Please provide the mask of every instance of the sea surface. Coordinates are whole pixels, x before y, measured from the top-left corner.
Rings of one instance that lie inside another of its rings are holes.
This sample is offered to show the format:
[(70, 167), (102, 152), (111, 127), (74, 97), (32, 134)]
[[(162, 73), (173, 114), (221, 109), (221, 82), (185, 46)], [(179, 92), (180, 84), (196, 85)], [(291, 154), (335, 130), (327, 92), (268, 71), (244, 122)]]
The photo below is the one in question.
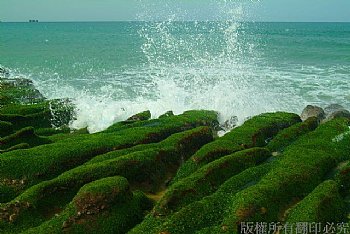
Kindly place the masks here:
[(9, 68), (12, 76), (31, 78), (40, 91), (48, 98), (71, 97), (77, 107), (76, 120), (71, 123), (72, 128), (88, 127), (91, 132), (101, 131), (118, 120), (122, 120), (135, 113), (150, 109), (154, 118), (169, 110), (173, 110), (177, 114), (190, 109), (211, 109), (219, 112), (221, 121), (237, 116), (241, 122), (250, 116), (265, 112), (281, 110), (300, 113), (307, 104), (325, 106), (332, 103), (339, 103), (350, 110), (350, 23), (249, 23), (230, 21), (200, 22), (181, 22), (168, 20), (156, 22), (128, 22), (0, 23), (0, 65)]

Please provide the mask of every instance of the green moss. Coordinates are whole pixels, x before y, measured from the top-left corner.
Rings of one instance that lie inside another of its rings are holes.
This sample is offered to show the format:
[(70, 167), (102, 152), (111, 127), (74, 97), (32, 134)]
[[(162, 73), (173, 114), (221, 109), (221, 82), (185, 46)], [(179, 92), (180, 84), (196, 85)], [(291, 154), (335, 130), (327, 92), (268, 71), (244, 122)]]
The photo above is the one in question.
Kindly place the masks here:
[(334, 180), (339, 184), (340, 188), (340, 192), (343, 194), (347, 193), (349, 191), (350, 187), (350, 163), (347, 164), (347, 165), (336, 173), (334, 177), (335, 177)]
[[(76, 130), (72, 130), (68, 128), (63, 128), (61, 129), (54, 129), (54, 131), (49, 132), (49, 130), (46, 131), (46, 134), (51, 134), (47, 137), (52, 141), (55, 142), (59, 142), (59, 141), (71, 139), (73, 142), (76, 136), (77, 137), (79, 138), (80, 135), (85, 135), (89, 134), (87, 128), (84, 128)], [(39, 132), (44, 135), (45, 135), (45, 132)]]
[(229, 205), (230, 197), (240, 191), (257, 183), (261, 177), (267, 173), (272, 166), (268, 164), (262, 164), (262, 165), (244, 170), (244, 171), (230, 178), (214, 193), (198, 201), (189, 204), (173, 214), (163, 222), (162, 230), (167, 230), (171, 233), (193, 233), (197, 230), (201, 230), (202, 228), (216, 225), (219, 226), (225, 214), (225, 211)]
[[(39, 135), (40, 136), (50, 136), (58, 134), (65, 134), (67, 137), (67, 134), (71, 133), (71, 130), (67, 127), (64, 127), (60, 128), (39, 128), (35, 129), (35, 134)], [(84, 132), (87, 133), (89, 132)]]
[[(144, 144), (138, 145), (125, 149), (114, 151), (99, 155), (90, 160), (85, 164), (90, 164), (100, 162), (107, 160), (114, 159), (131, 153), (138, 152), (146, 150), (155, 149), (165, 149), (169, 147), (174, 147), (177, 149), (185, 148), (189, 150), (185, 155), (190, 155), (196, 151), (203, 145), (213, 140), (212, 139), (211, 129), (207, 127), (199, 127), (194, 129), (178, 133), (177, 133), (158, 143)], [(187, 158), (183, 158), (184, 161)]]
[[(199, 148), (201, 144), (204, 144), (211, 140), (210, 129), (201, 127), (193, 130), (175, 134), (162, 142), (158, 148), (145, 149), (141, 151), (137, 151), (114, 158), (84, 165), (73, 169), (48, 182), (45, 182), (37, 187), (33, 187), (21, 195), (21, 197), (31, 199), (41, 197), (33, 194), (40, 194), (43, 188), (47, 189), (49, 187), (72, 186), (72, 187), (79, 186), (94, 180), (108, 176), (115, 175), (123, 175), (128, 178), (132, 183), (143, 183), (148, 180), (150, 185), (160, 183), (158, 178), (162, 178), (167, 174), (166, 171), (179, 164), (182, 158), (188, 156), (192, 152)], [(187, 144), (183, 146), (182, 141)], [(132, 165), (134, 167), (128, 167)]]
[[(176, 167), (180, 164), (182, 158), (188, 157), (192, 152), (196, 150), (202, 145), (208, 142), (212, 137), (210, 129), (206, 127), (201, 127), (196, 129), (172, 135), (169, 139), (165, 140), (163, 145), (155, 149), (147, 149), (142, 151), (138, 151), (112, 159), (77, 167), (51, 180), (45, 181), (29, 188), (14, 200), (8, 203), (3, 205), (3, 208), (10, 207), (16, 200), (22, 204), (30, 204), (32, 210), (39, 211), (34, 207), (39, 207), (42, 201), (50, 197), (50, 199), (57, 198), (65, 191), (71, 191), (71, 194), (82, 186), (93, 181), (106, 177), (118, 175), (126, 177), (134, 187), (142, 188), (147, 191), (154, 191), (165, 182), (170, 172), (175, 171)], [(28, 210), (24, 207), (18, 211), (18, 216), (21, 217)]]
[(197, 234), (208, 234), (221, 233), (225, 231), (226, 229), (225, 227), (215, 226), (210, 226), (212, 227), (207, 227), (200, 230), (194, 233)]
[(296, 140), (301, 136), (310, 132), (316, 129), (318, 125), (319, 120), (315, 117), (311, 117), (306, 120), (306, 121), (292, 125), (292, 126), (282, 130), (277, 134), (277, 136), (272, 139), (267, 146), (268, 149), (272, 152), (277, 151), (281, 151), (286, 147)]
[(166, 215), (167, 216), (160, 215), (154, 211), (146, 217), (144, 221), (133, 229), (129, 234), (146, 234), (166, 232), (179, 234), (184, 233), (195, 233), (196, 230), (200, 230), (206, 227), (214, 225), (220, 225), (230, 200), (230, 197), (241, 190), (253, 185), (258, 182), (260, 178), (268, 172), (271, 168), (271, 164), (263, 164), (256, 167), (251, 167), (236, 175), (231, 177), (222, 184), (217, 191), (197, 201), (191, 203), (181, 208), (177, 211)]
[(0, 137), (8, 135), (12, 133), (13, 131), (13, 127), (12, 123), (4, 121), (0, 121)]
[(0, 106), (2, 106), (14, 103), (34, 103), (41, 102), (45, 99), (40, 92), (36, 89), (35, 88), (31, 80), (27, 79), (10, 79), (0, 78), (0, 94), (1, 92), (0, 101)]
[(40, 112), (42, 113), (38, 113), (25, 116), (21, 115), (11, 114), (0, 114), (0, 121), (5, 121), (13, 123), (13, 127), (16, 131), (17, 130), (30, 126), (37, 128), (47, 128), (51, 127), (50, 117), (50, 113), (48, 112)]
[(266, 145), (268, 139), (272, 138), (274, 136), (281, 130), (301, 121), (299, 116), (297, 114), (282, 112), (277, 112), (275, 113), (267, 113), (261, 114), (250, 119), (246, 121), (243, 125), (236, 128), (224, 136), (224, 140), (231, 140), (238, 144), (244, 145), (246, 147), (250, 147), (257, 146), (261, 147)]
[(298, 115), (290, 113), (277, 112), (275, 113), (267, 113), (256, 116), (248, 120), (241, 126), (235, 128), (224, 136), (205, 146), (201, 149), (186, 162), (184, 164), (179, 170), (174, 180), (174, 182), (186, 177), (207, 163), (226, 155), (246, 148), (257, 147), (262, 147), (266, 145), (268, 140), (276, 135), (281, 130), (301, 121)]
[[(14, 145), (4, 150), (0, 150), (0, 153), (10, 152), (10, 151), (22, 149), (27, 149), (32, 147), (27, 143), (20, 143), (16, 145)], [(1, 198), (0, 200), (1, 202)]]
[(136, 128), (140, 127), (149, 128), (154, 128), (162, 126), (162, 125), (171, 123), (175, 127), (182, 127), (183, 130), (185, 130), (199, 126), (210, 126), (214, 127), (219, 124), (217, 118), (217, 112), (213, 111), (199, 110), (190, 110), (192, 111), (187, 111), (180, 115), (174, 116), (169, 116), (164, 118), (158, 119), (154, 119), (145, 121), (127, 122), (123, 121), (115, 124), (111, 126), (104, 131), (105, 133), (121, 131), (130, 128)]
[(173, 111), (167, 111), (167, 112), (159, 116), (159, 118), (163, 118), (167, 117), (172, 116), (174, 115)]
[(4, 106), (0, 109), (0, 113), (3, 114), (21, 115), (26, 116), (24, 115), (29, 115), (39, 113), (44, 111), (48, 109), (48, 104), (49, 102), (45, 101), (47, 102), (43, 102), (34, 104), (11, 104)]
[(68, 100), (64, 99), (57, 99), (43, 102), (36, 104), (30, 104), (26, 105), (20, 104), (13, 104), (5, 106), (0, 109), (0, 120), (5, 121), (11, 122), (15, 129), (20, 129), (25, 127), (32, 126), (36, 128), (45, 128), (58, 127), (66, 125), (73, 119), (74, 111), (74, 107)]
[(14, 146), (17, 145), (16, 149), (21, 148), (25, 145), (21, 145), (21, 147), (18, 146), (20, 144), (25, 143), (29, 145), (29, 147), (24, 147), (26, 148), (32, 147), (40, 145), (52, 143), (49, 139), (42, 137), (37, 136), (34, 132), (34, 128), (30, 127), (28, 127), (20, 130), (13, 134), (0, 139), (0, 148), (1, 150), (5, 150)]
[(129, 118), (126, 120), (127, 122), (142, 121), (149, 120), (151, 117), (151, 113), (148, 109), (147, 111), (142, 112), (134, 115)]
[[(104, 132), (113, 132), (129, 128), (135, 127), (139, 127), (144, 125), (145, 124), (150, 124), (150, 122), (148, 121), (151, 117), (151, 112), (148, 110), (134, 115), (128, 118), (127, 120), (118, 122), (114, 124), (105, 130)], [(156, 120), (151, 121), (152, 122), (154, 122), (158, 124), (157, 122), (159, 122)]]
[(268, 150), (261, 148), (253, 148), (230, 154), (232, 155), (225, 156), (210, 163), (204, 166), (189, 176), (173, 184), (168, 189), (165, 194), (155, 207), (155, 212), (162, 214), (166, 213), (170, 211), (175, 211), (188, 204), (214, 192), (220, 185), (232, 176), (239, 173), (248, 168), (257, 165), (261, 163), (271, 156)]
[(131, 194), (129, 184), (126, 178), (116, 176), (118, 177), (109, 177), (94, 181), (83, 186), (76, 195), (73, 200), (75, 207), (78, 212), (85, 213), (92, 209), (97, 209), (103, 206), (108, 206), (114, 202), (119, 202), (121, 203), (127, 201)]
[(0, 178), (13, 179), (18, 179), (27, 178), (29, 186), (44, 180), (52, 178), (63, 172), (82, 164), (95, 156), (114, 150), (126, 148), (145, 143), (157, 142), (176, 132), (182, 131), (200, 125), (211, 124), (216, 121), (216, 115), (211, 115), (212, 112), (198, 111), (181, 115), (162, 119), (157, 125), (153, 125), (154, 121), (150, 120), (149, 125), (146, 123), (139, 127), (127, 128), (116, 132), (106, 133), (99, 133), (88, 135), (78, 135), (73, 140), (69, 139), (63, 140), (47, 145), (43, 145), (30, 149), (20, 150), (4, 153), (0, 156)]
[(119, 177), (112, 177), (95, 181), (82, 187), (73, 200), (62, 213), (37, 227), (30, 229), (23, 233), (60, 233), (64, 232), (73, 233), (125, 233), (136, 224), (141, 221), (144, 215), (145, 211), (151, 208), (152, 202), (141, 192), (130, 193), (129, 186), (125, 178)]
[[(349, 120), (343, 119), (337, 119), (319, 126), (316, 130), (301, 137), (296, 141), (285, 149), (283, 156), (272, 170), (267, 175), (263, 177), (259, 183), (242, 191), (234, 196), (230, 205), (230, 209), (227, 214), (222, 225), (230, 227), (228, 231), (236, 232), (237, 228), (237, 223), (244, 221), (262, 221), (266, 222), (279, 220), (288, 206), (293, 200), (303, 198), (315, 188), (323, 179), (326, 174), (338, 163), (349, 157), (350, 147), (348, 140), (344, 134), (349, 131)], [(339, 136), (345, 136), (340, 139)]]
[(342, 199), (339, 193), (338, 185), (335, 181), (331, 180), (327, 180), (322, 183), (318, 186), (307, 196), (292, 209), (288, 215), (287, 222), (291, 223), (304, 222), (319, 222), (325, 225), (328, 222), (333, 222), (338, 223), (342, 222), (345, 218), (345, 204)]

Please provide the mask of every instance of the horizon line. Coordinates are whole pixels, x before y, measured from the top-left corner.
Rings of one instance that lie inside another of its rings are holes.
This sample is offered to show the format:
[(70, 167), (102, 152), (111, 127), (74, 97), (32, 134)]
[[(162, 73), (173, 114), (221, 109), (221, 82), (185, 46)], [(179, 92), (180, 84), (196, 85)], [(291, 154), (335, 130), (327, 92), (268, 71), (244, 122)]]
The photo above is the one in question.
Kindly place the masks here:
[[(0, 23), (106, 23), (111, 22), (109, 23), (116, 22), (163, 22), (166, 20), (114, 20), (89, 20), (79, 21), (81, 20), (73, 21), (68, 20), (56, 21), (44, 21), (32, 22), (28, 22), (33, 19), (29, 19), (26, 21), (4, 21), (0, 20)], [(240, 21), (238, 22), (245, 23), (350, 23), (350, 21), (268, 21), (270, 20), (265, 21), (261, 21), (257, 20), (255, 21), (251, 20), (253, 21)], [(171, 22), (222, 22), (229, 21), (231, 20), (174, 20)]]

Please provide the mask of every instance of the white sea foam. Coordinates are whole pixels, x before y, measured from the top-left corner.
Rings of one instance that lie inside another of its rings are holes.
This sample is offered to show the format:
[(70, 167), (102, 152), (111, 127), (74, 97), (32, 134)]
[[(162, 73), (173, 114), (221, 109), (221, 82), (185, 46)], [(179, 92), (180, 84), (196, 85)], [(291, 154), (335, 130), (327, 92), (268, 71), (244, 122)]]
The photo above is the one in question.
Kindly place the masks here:
[(347, 67), (321, 67), (305, 65), (281, 64), (274, 67), (264, 61), (264, 53), (259, 49), (259, 34), (246, 36), (244, 20), (248, 18), (251, 10), (250, 1), (209, 1), (218, 21), (183, 23), (176, 22), (188, 18), (186, 10), (176, 6), (169, 0), (162, 1), (163, 11), (153, 5), (156, 1), (143, 1), (139, 18), (146, 22), (139, 25), (138, 34), (143, 43), (139, 46), (145, 58), (145, 62), (136, 66), (129, 66), (117, 71), (102, 68), (96, 69), (93, 62), (89, 70), (78, 58), (71, 66), (72, 71), (83, 71), (79, 77), (65, 77), (60, 70), (60, 64), (52, 71), (43, 69), (33, 75), (35, 84), (43, 94), (49, 98), (58, 98), (71, 97), (77, 107), (76, 118), (71, 124), (72, 128), (88, 127), (89, 132), (97, 132), (136, 113), (150, 109), (153, 119), (171, 109), (176, 115), (190, 109), (207, 109), (219, 111), (221, 123), (236, 115), (241, 124), (246, 118), (263, 112), (280, 111), (300, 112), (306, 104), (324, 105), (329, 95), (332, 103), (349, 103), (350, 96), (338, 95), (349, 86)]
[[(89, 132), (101, 131), (117, 121), (123, 120), (135, 113), (146, 110), (150, 110), (153, 118), (171, 109), (176, 114), (191, 109), (207, 109), (219, 111), (221, 121), (225, 121), (231, 117), (237, 115), (240, 121), (249, 116), (272, 110), (278, 106), (276, 97), (267, 91), (260, 77), (255, 74), (256, 67), (254, 61), (256, 57), (253, 42), (240, 40), (242, 23), (247, 12), (243, 3), (234, 3), (230, 1), (211, 2), (218, 15), (217, 22), (195, 22), (194, 25), (179, 24), (176, 20), (182, 20), (186, 13), (175, 7), (171, 4), (162, 11), (155, 12), (151, 5), (143, 4), (141, 20), (149, 21), (140, 28), (139, 34), (143, 41), (141, 48), (148, 61), (143, 66), (128, 69), (122, 74), (131, 74), (135, 76), (141, 76), (140, 80), (152, 80), (148, 84), (141, 88), (135, 97), (116, 98), (115, 81), (111, 80), (112, 86), (106, 85), (100, 87), (100, 92), (92, 92), (88, 89), (78, 89), (68, 86), (64, 86), (60, 83), (55, 84), (52, 79), (37, 85), (48, 88), (49, 92), (45, 92), (45, 88), (40, 89), (49, 97), (72, 97), (77, 108), (76, 120), (71, 123), (72, 128), (88, 127)], [(154, 21), (157, 17), (167, 19), (162, 21)], [(179, 30), (186, 32), (178, 35)], [(125, 92), (121, 86), (120, 93)]]

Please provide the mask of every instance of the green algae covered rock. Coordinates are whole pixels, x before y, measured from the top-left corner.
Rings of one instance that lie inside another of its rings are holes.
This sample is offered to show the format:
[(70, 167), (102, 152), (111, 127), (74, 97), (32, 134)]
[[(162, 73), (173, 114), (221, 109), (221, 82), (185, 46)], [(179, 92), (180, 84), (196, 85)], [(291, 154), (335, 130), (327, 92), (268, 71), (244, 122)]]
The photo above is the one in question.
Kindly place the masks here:
[(300, 117), (296, 114), (280, 112), (274, 113), (267, 113), (256, 116), (248, 120), (242, 125), (236, 128), (235, 128), (224, 136), (211, 143), (206, 145), (202, 148), (186, 162), (184, 164), (179, 170), (173, 182), (175, 182), (188, 176), (207, 163), (226, 155), (248, 148), (255, 147), (262, 147), (266, 145), (269, 139), (273, 137), (281, 130), (299, 122), (301, 122)]
[(304, 222), (318, 222), (324, 225), (328, 222), (333, 222), (338, 223), (344, 220), (345, 216), (345, 204), (339, 192), (338, 185), (335, 181), (331, 180), (327, 180), (319, 185), (307, 196), (294, 207), (290, 210), (287, 218), (287, 222), (291, 223)]
[(160, 215), (154, 211), (145, 218), (143, 222), (130, 231), (131, 234), (156, 234), (164, 232), (165, 233), (193, 233), (204, 228), (216, 225), (220, 227), (220, 224), (228, 207), (231, 197), (238, 192), (257, 183), (263, 175), (265, 175), (271, 168), (271, 164), (263, 164), (255, 167), (251, 167), (236, 175), (235, 175), (228, 179), (213, 193), (189, 204), (180, 208), (178, 211), (163, 215)]
[(350, 186), (350, 162), (346, 163), (344, 167), (337, 171), (334, 177), (334, 179), (339, 185), (339, 189), (341, 193), (342, 194), (346, 194), (349, 192)]
[(217, 119), (218, 117), (218, 113), (214, 111), (202, 110), (193, 110), (189, 111), (185, 111), (183, 114), (174, 116), (168, 116), (164, 118), (147, 120), (148, 121), (134, 121), (128, 122), (124, 121), (116, 123), (111, 126), (102, 132), (107, 133), (115, 132), (131, 128), (139, 128), (139, 127), (160, 129), (165, 125), (171, 126), (174, 128), (181, 128), (183, 131), (189, 129), (199, 126), (207, 126), (214, 127), (219, 124)]
[(171, 185), (154, 209), (158, 214), (163, 214), (169, 210), (173, 211), (214, 192), (221, 184), (234, 175), (239, 173), (246, 169), (257, 165), (263, 162), (271, 156), (270, 152), (268, 150), (261, 148), (253, 148), (251, 149), (243, 150), (221, 158), (207, 164), (189, 176)]
[(41, 93), (35, 88), (32, 81), (28, 79), (22, 78), (11, 79), (9, 78), (0, 78), (0, 106), (2, 106), (14, 103), (35, 103), (43, 101), (45, 99)]
[(145, 111), (132, 116), (125, 121), (130, 121), (130, 122), (134, 121), (138, 121), (149, 120), (151, 117), (151, 113), (148, 109), (148, 111)]
[(303, 136), (285, 149), (282, 157), (270, 172), (263, 177), (257, 184), (242, 191), (232, 198), (230, 209), (221, 225), (229, 227), (228, 232), (237, 232), (237, 224), (244, 221), (257, 221), (272, 222), (280, 219), (293, 201), (305, 197), (320, 184), (327, 173), (334, 168), (336, 164), (350, 157), (349, 130), (349, 120), (345, 119), (335, 119), (320, 126), (314, 131)]
[(12, 123), (5, 121), (0, 121), (0, 137), (3, 136), (5, 136), (13, 132), (13, 127)]
[[(78, 189), (86, 184), (103, 178), (117, 175), (126, 177), (134, 187), (137, 187), (149, 192), (164, 184), (170, 172), (175, 171), (182, 159), (190, 155), (204, 144), (212, 140), (212, 131), (207, 127), (201, 127), (194, 129), (174, 134), (164, 141), (159, 143), (158, 147), (148, 149), (147, 147), (142, 150), (131, 152), (107, 159), (98, 161), (77, 167), (66, 172), (51, 180), (45, 181), (29, 188), (12, 201), (2, 205), (2, 209), (9, 209), (15, 200), (21, 204), (30, 204), (31, 211), (34, 215), (31, 217), (39, 222), (45, 214), (39, 208), (45, 200), (52, 200), (46, 207), (53, 207), (64, 205), (64, 201), (59, 200), (61, 196), (67, 196), (66, 202), (72, 199), (72, 194), (76, 193)], [(17, 211), (16, 216), (22, 219), (28, 211), (28, 207), (20, 207)], [(21, 226), (21, 222), (16, 225)]]
[(173, 111), (167, 111), (167, 112), (159, 116), (158, 118), (162, 118), (172, 116), (174, 115)]
[(19, 147), (20, 144), (26, 144), (29, 146), (24, 148), (27, 148), (32, 147), (40, 145), (52, 143), (49, 139), (42, 137), (40, 137), (34, 133), (34, 128), (32, 127), (27, 127), (15, 132), (15, 133), (2, 138), (0, 138), (0, 149), (10, 151), (9, 149), (12, 147), (15, 147), (11, 150), (23, 148), (23, 145)]
[(73, 202), (77, 211), (81, 213), (94, 212), (98, 212), (98, 210), (104, 207), (106, 208), (110, 205), (115, 202), (119, 202), (120, 203), (129, 200), (129, 197), (132, 196), (130, 189), (129, 184), (126, 178), (122, 177), (107, 177), (87, 184), (82, 187), (74, 198)]
[(30, 126), (37, 128), (46, 128), (59, 127), (68, 125), (70, 121), (74, 118), (74, 106), (69, 100), (65, 99), (58, 99), (56, 100), (45, 101), (37, 104), (12, 104), (4, 106), (0, 110), (0, 120), (5, 121), (11, 122), (16, 130)]
[(23, 233), (47, 233), (50, 229), (50, 233), (112, 233), (126, 233), (132, 227), (141, 221), (146, 211), (152, 207), (152, 202), (141, 192), (131, 192), (128, 182), (125, 178), (118, 176), (104, 178), (90, 183), (82, 187), (69, 205), (58, 215), (47, 221), (35, 228), (30, 229)]
[(8, 148), (1, 150), (0, 149), (0, 153), (10, 152), (10, 151), (22, 149), (27, 149), (32, 147), (27, 143), (20, 143), (15, 145), (14, 145)]
[[(208, 111), (196, 111), (185, 113), (182, 115), (165, 118), (161, 120), (152, 120), (144, 122), (136, 123), (133, 128), (127, 127), (120, 128), (114, 132), (105, 132), (88, 135), (83, 134), (75, 136), (74, 140), (70, 139), (62, 140), (51, 144), (43, 145), (30, 149), (20, 150), (4, 153), (0, 156), (0, 179), (18, 179), (27, 178), (28, 186), (33, 185), (41, 181), (52, 178), (63, 172), (80, 165), (84, 163), (95, 156), (111, 151), (122, 149), (141, 144), (157, 142), (171, 135), (171, 134), (193, 128), (197, 126), (207, 125), (211, 125), (217, 122), (215, 113)], [(4, 194), (0, 194), (0, 201), (4, 201), (7, 196)]]
[(318, 126), (319, 120), (315, 117), (311, 117), (306, 120), (302, 122), (295, 124), (290, 127), (284, 129), (279, 132), (276, 137), (275, 137), (268, 143), (267, 147), (270, 151), (274, 152), (275, 151), (281, 151), (300, 137), (316, 129)]

